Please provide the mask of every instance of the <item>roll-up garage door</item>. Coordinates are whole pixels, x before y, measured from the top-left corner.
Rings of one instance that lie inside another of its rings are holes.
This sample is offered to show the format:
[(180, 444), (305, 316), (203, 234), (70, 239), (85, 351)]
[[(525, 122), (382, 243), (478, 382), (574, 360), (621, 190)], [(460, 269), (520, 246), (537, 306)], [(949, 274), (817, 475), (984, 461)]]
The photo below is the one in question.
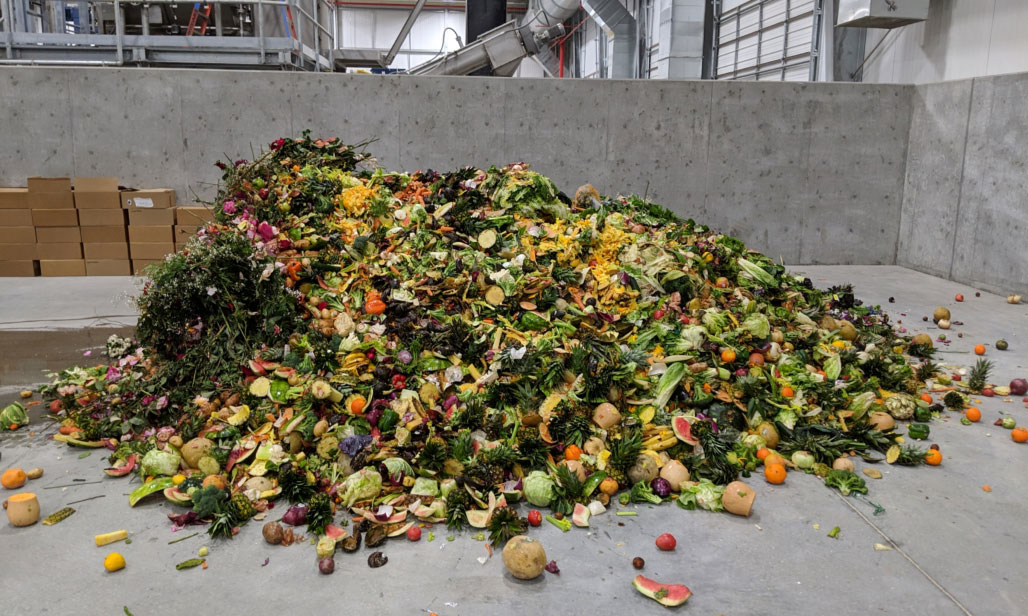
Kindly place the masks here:
[(814, 81), (816, 76), (821, 26), (823, 0), (722, 0), (717, 22), (716, 79), (793, 81)]

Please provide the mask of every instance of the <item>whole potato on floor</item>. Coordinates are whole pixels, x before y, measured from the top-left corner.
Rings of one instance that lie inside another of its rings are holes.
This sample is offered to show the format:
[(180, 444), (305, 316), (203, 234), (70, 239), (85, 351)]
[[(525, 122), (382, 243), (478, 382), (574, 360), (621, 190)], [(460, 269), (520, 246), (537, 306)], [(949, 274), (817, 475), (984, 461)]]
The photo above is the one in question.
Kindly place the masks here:
[(518, 535), (509, 540), (503, 550), (502, 558), (505, 565), (515, 578), (527, 580), (536, 578), (543, 572), (547, 563), (545, 551), (541, 545), (536, 539), (523, 535)]

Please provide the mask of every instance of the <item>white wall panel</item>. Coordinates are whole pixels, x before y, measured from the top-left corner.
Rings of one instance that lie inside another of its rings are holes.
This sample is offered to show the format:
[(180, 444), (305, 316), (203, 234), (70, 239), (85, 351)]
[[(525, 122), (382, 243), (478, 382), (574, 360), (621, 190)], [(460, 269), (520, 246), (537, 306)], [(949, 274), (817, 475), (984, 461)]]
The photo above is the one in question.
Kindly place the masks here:
[(717, 79), (800, 80), (809, 80), (809, 66), (815, 24), (814, 15), (816, 0), (747, 0), (723, 2), (717, 35), (719, 44)]

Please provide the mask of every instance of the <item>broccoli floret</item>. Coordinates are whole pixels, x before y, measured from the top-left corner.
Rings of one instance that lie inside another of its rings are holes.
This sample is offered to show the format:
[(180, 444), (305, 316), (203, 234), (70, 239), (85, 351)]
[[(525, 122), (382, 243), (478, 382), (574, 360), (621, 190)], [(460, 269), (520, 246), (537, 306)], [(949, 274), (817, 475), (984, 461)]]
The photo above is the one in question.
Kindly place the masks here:
[(825, 478), (825, 485), (831, 487), (836, 487), (844, 496), (848, 496), (851, 492), (855, 492), (864, 494), (868, 491), (864, 480), (851, 471), (845, 470), (832, 470)]
[(644, 481), (640, 481), (633, 485), (630, 492), (630, 502), (635, 503), (642, 503), (646, 502), (654, 504), (660, 504), (663, 500), (654, 493), (648, 484)]

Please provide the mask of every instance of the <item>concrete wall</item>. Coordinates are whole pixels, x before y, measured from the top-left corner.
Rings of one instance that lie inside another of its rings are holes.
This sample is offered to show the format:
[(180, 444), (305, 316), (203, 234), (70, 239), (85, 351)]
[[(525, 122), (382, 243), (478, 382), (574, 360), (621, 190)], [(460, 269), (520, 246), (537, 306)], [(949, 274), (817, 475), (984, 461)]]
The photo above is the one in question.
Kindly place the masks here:
[(868, 29), (864, 54), (870, 53), (883, 38), (888, 37), (863, 66), (863, 82), (922, 84), (1017, 72), (1028, 71), (1028, 38), (1024, 35), (1028, 26), (1028, 3), (1024, 0), (931, 0), (928, 21), (893, 30)]
[(1028, 139), (1028, 108), (1022, 103), (1028, 96), (1028, 73), (918, 86), (914, 98), (899, 247), (898, 264), (998, 292), (1023, 291), (1028, 284), (1028, 251), (1024, 250), (1028, 219), (1028, 179), (1025, 150)]
[(912, 88), (886, 85), (753, 83), (406, 77), (195, 70), (0, 68), (0, 185), (19, 185), (30, 175), (117, 175), (130, 185), (175, 187), (181, 201), (212, 197), (220, 174), (213, 164), (216, 159), (249, 158), (273, 139), (309, 128), (315, 135), (337, 135), (350, 142), (377, 137), (371, 148), (385, 167), (407, 170), (528, 161), (569, 193), (588, 181), (606, 193), (642, 193), (684, 215), (740, 236), (754, 247), (792, 263), (895, 263)]

